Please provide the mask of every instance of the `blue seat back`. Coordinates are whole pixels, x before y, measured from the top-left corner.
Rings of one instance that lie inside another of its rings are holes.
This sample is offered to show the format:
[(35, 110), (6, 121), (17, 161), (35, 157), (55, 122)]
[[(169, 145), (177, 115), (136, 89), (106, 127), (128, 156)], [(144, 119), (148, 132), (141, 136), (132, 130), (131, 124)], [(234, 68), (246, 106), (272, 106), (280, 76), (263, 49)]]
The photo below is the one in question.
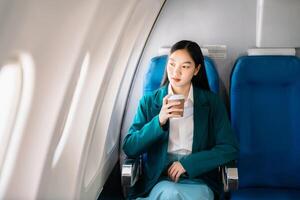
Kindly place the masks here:
[[(151, 59), (148, 70), (145, 76), (144, 81), (144, 94), (151, 92), (159, 88), (162, 80), (165, 68), (167, 63), (168, 57), (167, 55), (161, 55), (163, 56), (158, 56)], [(219, 89), (219, 78), (216, 70), (212, 60), (208, 57), (204, 57), (205, 65), (206, 72), (210, 89), (215, 93), (218, 93)]]
[(240, 155), (238, 163), (240, 188), (260, 187), (277, 188), (295, 188), (300, 189), (300, 175), (299, 171), (300, 167), (300, 59), (294, 56), (246, 56), (238, 59), (232, 72), (231, 79), (230, 93), (231, 109), (231, 120), (233, 128), (238, 137), (240, 144)]

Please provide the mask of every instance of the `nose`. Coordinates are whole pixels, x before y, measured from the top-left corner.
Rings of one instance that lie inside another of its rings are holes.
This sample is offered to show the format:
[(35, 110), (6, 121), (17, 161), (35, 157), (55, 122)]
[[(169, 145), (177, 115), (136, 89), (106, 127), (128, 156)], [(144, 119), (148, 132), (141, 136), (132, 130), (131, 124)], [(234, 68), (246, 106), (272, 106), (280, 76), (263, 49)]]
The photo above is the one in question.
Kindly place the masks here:
[(176, 76), (177, 75), (181, 75), (181, 67), (178, 65), (176, 65), (174, 71)]

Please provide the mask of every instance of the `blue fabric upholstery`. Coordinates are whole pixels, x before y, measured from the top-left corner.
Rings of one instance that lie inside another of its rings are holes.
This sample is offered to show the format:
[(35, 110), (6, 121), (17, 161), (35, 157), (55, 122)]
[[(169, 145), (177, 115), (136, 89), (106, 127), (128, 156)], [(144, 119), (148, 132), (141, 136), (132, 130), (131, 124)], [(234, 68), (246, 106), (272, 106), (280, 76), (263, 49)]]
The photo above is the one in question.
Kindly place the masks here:
[(294, 200), (299, 199), (300, 195), (300, 191), (299, 190), (287, 189), (273, 189), (263, 188), (265, 189), (259, 188), (249, 188), (247, 189), (242, 189), (232, 195), (232, 199), (239, 200)]
[(211, 91), (212, 91), (217, 94), (219, 91), (219, 77), (214, 65), (213, 61), (208, 57), (204, 57), (204, 61), (207, 77), (209, 86)]
[(150, 62), (148, 69), (144, 78), (144, 92), (145, 94), (149, 92), (151, 92), (159, 88), (160, 85), (162, 80), (166, 64), (167, 64), (168, 56), (166, 55), (162, 55), (164, 56), (158, 56), (151, 59)]
[(231, 102), (231, 120), (233, 128), (239, 139), (240, 145), (240, 157), (238, 162), (239, 176), (239, 183), (240, 189), (232, 195), (232, 199), (300, 199), (300, 122), (300, 59), (294, 56), (246, 56), (238, 59), (233, 70), (231, 78), (230, 98)]
[[(144, 92), (145, 94), (159, 88), (160, 85), (162, 80), (166, 64), (167, 64), (168, 56), (166, 55), (162, 55), (164, 56), (158, 56), (151, 59), (149, 67), (144, 79)], [(219, 80), (217, 72), (211, 59), (207, 57), (205, 57), (205, 67), (209, 84), (210, 89), (215, 93), (218, 93), (219, 89)]]

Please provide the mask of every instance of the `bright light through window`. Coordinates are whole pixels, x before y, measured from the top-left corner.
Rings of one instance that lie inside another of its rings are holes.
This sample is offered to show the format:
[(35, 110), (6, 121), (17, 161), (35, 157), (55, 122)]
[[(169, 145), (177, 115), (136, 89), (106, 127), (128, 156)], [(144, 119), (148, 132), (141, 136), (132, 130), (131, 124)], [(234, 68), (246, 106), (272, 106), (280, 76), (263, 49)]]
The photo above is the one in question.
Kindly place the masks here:
[(0, 101), (0, 111), (1, 109), (0, 116), (0, 169), (2, 164), (8, 144), (9, 139), (12, 133), (12, 130), (14, 125), (20, 99), (22, 82), (22, 70), (20, 64), (7, 64), (2, 67), (0, 71), (0, 92), (1, 96)]

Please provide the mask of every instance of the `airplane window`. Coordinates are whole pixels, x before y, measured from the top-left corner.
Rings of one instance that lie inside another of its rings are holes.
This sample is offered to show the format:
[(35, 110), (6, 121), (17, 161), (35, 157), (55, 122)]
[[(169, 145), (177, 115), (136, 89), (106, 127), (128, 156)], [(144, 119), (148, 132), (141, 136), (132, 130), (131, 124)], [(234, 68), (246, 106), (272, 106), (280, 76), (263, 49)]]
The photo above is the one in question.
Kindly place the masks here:
[(72, 124), (73, 120), (75, 116), (75, 111), (78, 105), (79, 98), (83, 89), (83, 85), (87, 75), (88, 67), (90, 63), (90, 54), (88, 51), (85, 56), (83, 60), (83, 61), (79, 77), (74, 94), (71, 105), (70, 110), (68, 114), (64, 129), (61, 137), (54, 154), (52, 162), (52, 168), (54, 168), (58, 162), (63, 152), (66, 143), (70, 135), (70, 128)]
[(31, 103), (35, 80), (35, 65), (32, 56), (28, 53), (24, 52), (20, 52), (3, 64), (5, 65), (0, 66), (0, 92), (1, 96), (0, 101), (0, 150), (0, 161), (1, 183), (5, 184), (11, 174), (10, 168), (13, 163), (14, 158), (17, 156), (19, 145), (24, 132), (24, 126), (26, 123), (31, 106)]
[(11, 63), (3, 66), (0, 70), (0, 92), (1, 96), (0, 101), (0, 139), (1, 137), (0, 144), (0, 170), (5, 156), (5, 154), (15, 121), (16, 116), (21, 93), (22, 79), (22, 73), (21, 66), (16, 63)]

